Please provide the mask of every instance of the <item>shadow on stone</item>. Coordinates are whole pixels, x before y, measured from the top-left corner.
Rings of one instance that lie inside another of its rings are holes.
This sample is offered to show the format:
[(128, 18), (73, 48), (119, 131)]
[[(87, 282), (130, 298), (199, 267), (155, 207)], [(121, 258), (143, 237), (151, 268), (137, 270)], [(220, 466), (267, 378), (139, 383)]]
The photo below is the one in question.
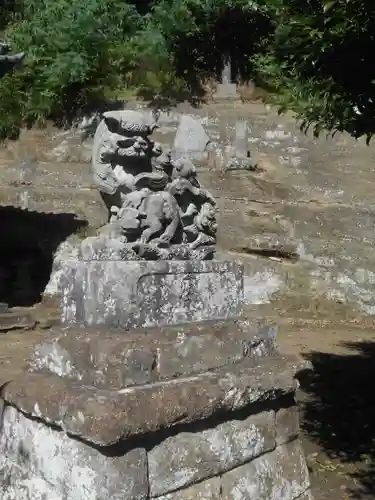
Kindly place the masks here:
[(1, 244), (0, 249), (0, 302), (5, 302), (11, 307), (27, 307), (39, 302), (50, 277), (54, 254), (59, 244), (63, 242), (70, 235), (88, 226), (86, 221), (77, 219), (74, 213), (63, 213), (59, 214), (34, 212), (9, 206), (0, 207)]
[(355, 486), (351, 492), (350, 498), (357, 499), (375, 498), (375, 406), (372, 385), (375, 375), (375, 343), (367, 342), (345, 343), (345, 347), (357, 352), (347, 355), (341, 355), (315, 352), (308, 356), (314, 367), (314, 371), (308, 374), (300, 373), (299, 378), (303, 392), (302, 401), (303, 416), (301, 422), (301, 427), (310, 440), (316, 442), (324, 451), (333, 463), (337, 460), (339, 464), (347, 464), (350, 471), (347, 475), (353, 480)]

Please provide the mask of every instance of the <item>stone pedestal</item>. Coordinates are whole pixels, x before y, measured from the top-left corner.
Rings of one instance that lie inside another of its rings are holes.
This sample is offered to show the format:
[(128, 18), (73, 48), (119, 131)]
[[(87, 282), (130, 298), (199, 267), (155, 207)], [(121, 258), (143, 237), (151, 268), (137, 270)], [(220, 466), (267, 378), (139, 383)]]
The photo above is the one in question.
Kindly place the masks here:
[(299, 437), (298, 411), (294, 397), (297, 386), (295, 374), (303, 366), (299, 360), (280, 356), (275, 345), (276, 329), (274, 325), (261, 325), (242, 317), (243, 289), (242, 266), (234, 262), (208, 261), (123, 261), (115, 250), (110, 261), (107, 252), (81, 252), (81, 259), (68, 262), (62, 274), (62, 317), (65, 327), (51, 328), (48, 340), (36, 346), (25, 370), (9, 382), (0, 380), (0, 490), (3, 498), (71, 500), (247, 500), (310, 500), (309, 477)]
[(225, 82), (227, 83), (219, 83), (217, 86), (217, 90), (215, 96), (216, 99), (238, 99), (237, 89), (237, 85), (233, 83)]
[(37, 346), (30, 360), (30, 370), (48, 372), (91, 386), (116, 390), (148, 383), (155, 383), (208, 371), (249, 358), (259, 358), (276, 353), (275, 339), (276, 329), (275, 325), (259, 327), (244, 319), (237, 320), (209, 321), (172, 326), (148, 328), (139, 328), (127, 331), (125, 336), (120, 329), (105, 329), (77, 327), (64, 331), (52, 330), (49, 340)]
[(274, 327), (258, 328), (244, 320), (184, 325), (164, 328), (136, 329), (127, 334), (76, 327), (52, 332), (49, 341), (37, 347), (30, 361), (30, 372), (21, 374), (5, 386), (2, 392), (2, 425), (0, 437), (0, 488), (5, 498), (16, 498), (20, 493), (25, 500), (40, 498), (87, 500), (147, 500), (153, 498), (165, 500), (238, 500), (293, 500), (310, 498), (308, 473), (299, 438), (298, 412), (293, 398), (297, 385), (294, 375), (301, 366), (295, 359), (282, 357), (276, 353)]
[(239, 317), (242, 313), (243, 301), (243, 270), (241, 265), (235, 262), (203, 261), (138, 261), (98, 260), (86, 261), (79, 260), (69, 262), (66, 267), (62, 284), (62, 323), (67, 324), (82, 323), (90, 326), (99, 325), (126, 328), (142, 327), (160, 325), (170, 325), (192, 321), (233, 318)]

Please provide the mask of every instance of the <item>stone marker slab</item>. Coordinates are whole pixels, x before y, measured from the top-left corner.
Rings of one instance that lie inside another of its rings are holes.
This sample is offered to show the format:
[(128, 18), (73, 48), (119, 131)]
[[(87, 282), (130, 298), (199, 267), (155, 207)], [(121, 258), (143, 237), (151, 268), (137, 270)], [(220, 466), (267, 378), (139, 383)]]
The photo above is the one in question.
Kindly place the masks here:
[(235, 134), (233, 142), (233, 148), (237, 157), (247, 158), (248, 148), (249, 130), (247, 121), (237, 121), (235, 125)]
[(103, 325), (127, 329), (141, 327), (169, 325), (207, 320), (236, 318), (242, 315), (243, 305), (243, 266), (235, 261), (78, 261), (69, 261), (64, 270), (62, 281), (62, 324), (80, 323), (90, 326)]
[(182, 157), (192, 159), (201, 159), (210, 140), (201, 123), (198, 119), (190, 115), (182, 115), (180, 121), (176, 134), (172, 150), (172, 158), (178, 158)]

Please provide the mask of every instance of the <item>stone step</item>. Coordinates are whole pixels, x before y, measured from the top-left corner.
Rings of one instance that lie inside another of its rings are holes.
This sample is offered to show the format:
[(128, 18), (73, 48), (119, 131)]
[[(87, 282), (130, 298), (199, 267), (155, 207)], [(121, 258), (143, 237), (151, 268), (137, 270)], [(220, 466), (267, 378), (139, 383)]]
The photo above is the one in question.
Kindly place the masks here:
[[(119, 390), (101, 389), (53, 374), (22, 372), (3, 387), (2, 399), (8, 404), (21, 409), (25, 415), (45, 420), (51, 425), (63, 428), (65, 432), (97, 446), (107, 446), (135, 436), (140, 436), (180, 424), (189, 424), (220, 414), (238, 411), (252, 404), (262, 403), (293, 394), (298, 386), (294, 377), (297, 372), (307, 367), (307, 363), (295, 357), (273, 356), (260, 359), (246, 358), (239, 362), (196, 375), (130, 387)], [(61, 401), (64, 401), (64, 413), (60, 412)]]
[[(68, 378), (99, 387), (115, 389), (199, 373), (226, 365), (236, 363), (247, 357), (259, 358), (273, 354), (276, 350), (275, 344), (276, 326), (259, 327), (246, 319), (241, 320), (209, 321), (157, 328), (142, 328), (129, 331), (72, 327), (64, 332), (58, 328), (53, 329), (48, 340), (37, 347), (30, 360), (31, 370), (55, 373)], [(60, 361), (56, 364), (56, 355)]]

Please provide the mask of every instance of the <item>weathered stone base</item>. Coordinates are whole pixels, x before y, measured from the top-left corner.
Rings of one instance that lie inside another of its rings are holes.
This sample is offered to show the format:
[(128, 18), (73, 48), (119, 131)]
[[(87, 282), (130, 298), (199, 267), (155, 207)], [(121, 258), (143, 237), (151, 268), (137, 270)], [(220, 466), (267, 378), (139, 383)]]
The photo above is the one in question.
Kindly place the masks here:
[[(239, 420), (233, 420), (202, 430), (197, 429), (172, 435), (157, 444), (146, 441), (127, 450), (119, 447), (104, 452), (82, 442), (72, 439), (63, 432), (52, 428), (39, 421), (31, 420), (11, 406), (4, 409), (2, 432), (0, 440), (0, 487), (2, 500), (109, 500), (145, 500), (149, 498), (158, 498), (162, 500), (293, 500), (308, 497), (309, 479), (304, 457), (299, 440), (290, 435), (291, 441), (275, 446), (278, 437), (277, 412), (268, 411)], [(291, 410), (289, 418), (294, 419), (295, 415)]]
[(214, 96), (215, 99), (237, 99), (240, 97), (237, 93), (237, 85), (234, 83), (218, 83), (216, 92)]
[(62, 287), (62, 323), (67, 324), (81, 323), (89, 326), (102, 325), (125, 328), (146, 327), (160, 325), (169, 325), (206, 320), (235, 318), (241, 315), (243, 304), (243, 270), (241, 265), (235, 262), (203, 261), (82, 261), (78, 260), (69, 262), (63, 274)]
[(121, 331), (76, 327), (63, 330), (58, 328), (52, 329), (48, 339), (36, 347), (30, 359), (30, 370), (36, 372), (48, 372), (100, 388), (120, 389), (141, 384), (151, 383), (204, 372), (241, 361), (246, 358), (259, 358), (277, 353), (275, 341), (277, 329), (275, 325), (259, 327), (250, 323), (246, 318), (240, 320), (210, 321), (173, 326), (129, 330), (125, 336)]
[(24, 373), (4, 386), (2, 393), (3, 403), (0, 443), (0, 482), (1, 500), (147, 500), (153, 498), (168, 500), (293, 500), (309, 498), (309, 477), (299, 438), (298, 412), (293, 398), (297, 384), (293, 375), (302, 366), (295, 360), (274, 355), (252, 358), (194, 375), (117, 389), (101, 389), (48, 373)]

